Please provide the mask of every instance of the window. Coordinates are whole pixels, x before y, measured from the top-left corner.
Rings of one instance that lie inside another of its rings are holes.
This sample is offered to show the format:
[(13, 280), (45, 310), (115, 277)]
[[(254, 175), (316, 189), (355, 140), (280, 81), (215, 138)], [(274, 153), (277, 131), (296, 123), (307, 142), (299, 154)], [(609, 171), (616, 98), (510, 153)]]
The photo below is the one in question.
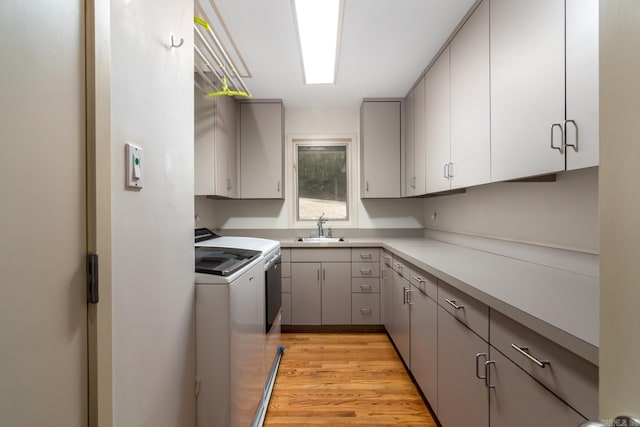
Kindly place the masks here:
[(315, 221), (323, 214), (329, 221), (349, 221), (350, 207), (350, 152), (350, 139), (293, 139), (294, 152), (295, 207), (297, 221)]

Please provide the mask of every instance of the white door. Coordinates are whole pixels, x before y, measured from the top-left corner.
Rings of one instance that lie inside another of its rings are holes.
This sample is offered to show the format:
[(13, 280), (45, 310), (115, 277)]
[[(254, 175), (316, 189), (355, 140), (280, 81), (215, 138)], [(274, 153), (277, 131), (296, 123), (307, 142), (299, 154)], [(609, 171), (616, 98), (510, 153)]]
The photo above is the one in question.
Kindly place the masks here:
[(3, 0), (0, 4), (0, 62), (3, 66), (0, 87), (0, 254), (0, 425), (28, 427), (53, 426), (76, 427), (86, 426), (88, 421), (87, 397), (87, 315), (85, 289), (86, 220), (85, 145), (84, 2), (79, 0), (60, 1), (43, 1)]
[(638, 364), (640, 317), (638, 313), (640, 265), (638, 261), (640, 250), (640, 181), (637, 176), (640, 162), (640, 147), (637, 130), (640, 90), (637, 79), (640, 74), (640, 56), (637, 51), (640, 38), (640, 3), (636, 0), (600, 0), (600, 147), (601, 159), (599, 183), (600, 209), (600, 345), (599, 364), (600, 370), (599, 413), (600, 419), (607, 420), (619, 415), (628, 415), (640, 418), (640, 368)]

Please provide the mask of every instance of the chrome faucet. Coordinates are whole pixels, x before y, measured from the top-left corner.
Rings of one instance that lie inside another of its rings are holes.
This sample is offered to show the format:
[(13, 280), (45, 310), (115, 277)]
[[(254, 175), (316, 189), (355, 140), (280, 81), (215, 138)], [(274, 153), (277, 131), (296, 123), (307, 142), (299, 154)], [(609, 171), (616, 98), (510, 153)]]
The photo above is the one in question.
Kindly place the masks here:
[(324, 237), (324, 233), (323, 224), (327, 222), (328, 220), (324, 218), (325, 214), (323, 211), (323, 214), (318, 218), (317, 223), (318, 233), (318, 237)]

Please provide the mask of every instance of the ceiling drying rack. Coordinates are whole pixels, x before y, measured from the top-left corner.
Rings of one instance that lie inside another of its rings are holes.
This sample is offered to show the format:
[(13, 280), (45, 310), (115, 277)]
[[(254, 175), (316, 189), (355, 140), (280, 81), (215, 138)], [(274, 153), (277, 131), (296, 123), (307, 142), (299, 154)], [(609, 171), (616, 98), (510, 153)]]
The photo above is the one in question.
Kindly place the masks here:
[[(195, 66), (195, 70), (201, 78), (201, 82), (195, 81), (195, 85), (206, 97), (225, 96), (234, 96), (251, 97), (251, 93), (243, 81), (218, 38), (207, 21), (198, 17), (194, 17), (194, 30), (200, 43), (194, 43), (194, 48), (196, 56)], [(218, 83), (214, 83), (209, 76), (214, 76)]]

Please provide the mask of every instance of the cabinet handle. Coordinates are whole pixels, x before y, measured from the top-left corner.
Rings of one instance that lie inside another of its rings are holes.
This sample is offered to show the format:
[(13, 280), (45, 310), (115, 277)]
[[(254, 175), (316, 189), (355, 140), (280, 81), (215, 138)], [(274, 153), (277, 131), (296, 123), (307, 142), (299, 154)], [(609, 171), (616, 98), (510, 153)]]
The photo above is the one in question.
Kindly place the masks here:
[(230, 177), (227, 177), (227, 190), (231, 190), (232, 186), (232, 182)]
[(277, 183), (277, 192), (280, 192), (280, 184), (281, 184), (279, 180)]
[(476, 376), (478, 379), (485, 380), (486, 378), (486, 368), (485, 371), (485, 375), (483, 376), (480, 375), (479, 370), (479, 365), (478, 365), (480, 357), (484, 357), (486, 363), (487, 358), (487, 354), (485, 353), (477, 353), (475, 357), (475, 361), (476, 367), (475, 365), (476, 372)]
[(413, 276), (413, 279), (417, 282), (421, 284), (424, 283), (426, 283), (426, 280), (425, 280), (419, 276)]
[(372, 255), (370, 252), (369, 254), (365, 254), (361, 253), (360, 255), (361, 259), (372, 259)]
[(406, 305), (407, 303), (407, 288), (405, 287), (403, 287), (403, 305)]
[(384, 281), (386, 278), (386, 270), (387, 270), (386, 268), (382, 268), (381, 271), (381, 276)]
[(325, 281), (326, 279), (326, 271), (323, 267), (322, 272), (322, 280)]
[(360, 269), (361, 274), (366, 275), (370, 275), (372, 274), (372, 270), (370, 269)]
[(407, 304), (409, 305), (413, 305), (412, 296), (413, 290), (409, 288), (406, 288), (406, 296)]
[(401, 267), (403, 267), (401, 263), (397, 263), (397, 262), (393, 264), (396, 268), (401, 269), (403, 268)]
[(448, 164), (445, 164), (444, 167), (444, 177), (445, 179), (448, 178), (448, 174), (447, 170), (448, 168)]
[[(571, 119), (563, 121), (564, 146), (567, 147), (572, 147), (575, 152), (578, 152), (578, 139), (579, 141), (578, 132), (578, 127), (575, 121)], [(576, 135), (575, 139), (575, 143), (571, 144), (568, 143), (567, 130), (567, 123), (572, 123), (575, 129)]]
[[(564, 132), (562, 125), (558, 123), (555, 123), (551, 125), (550, 130), (550, 148), (558, 150), (562, 155), (563, 151), (563, 130)], [(554, 129), (556, 126), (560, 128), (561, 132), (561, 139), (560, 146), (557, 146), (559, 147), (554, 146)]]
[(543, 368), (547, 365), (551, 365), (549, 361), (541, 361), (536, 358), (530, 354), (528, 348), (523, 346), (516, 346), (518, 345), (511, 343), (511, 347), (518, 352), (526, 357), (537, 365), (541, 368)]
[(465, 306), (459, 305), (457, 304), (455, 300), (446, 299), (445, 297), (445, 300), (446, 302), (457, 310), (465, 308), (463, 307)]
[(495, 389), (496, 387), (495, 385), (491, 384), (490, 383), (490, 370), (489, 366), (491, 365), (495, 365), (495, 361), (490, 360), (485, 362), (485, 374), (484, 378), (485, 382), (485, 386), (490, 389)]
[(372, 290), (372, 285), (368, 284), (361, 284), (360, 286), (361, 290)]
[(453, 167), (453, 163), (451, 162), (449, 163), (448, 164), (448, 168), (447, 170), (448, 178), (453, 178), (453, 171), (452, 173)]
[(369, 190), (369, 183), (370, 182), (366, 181), (365, 190), (367, 193)]
[(372, 309), (370, 308), (361, 308), (360, 310), (361, 314), (366, 315), (371, 315), (372, 313)]
[(318, 269), (317, 272), (317, 280), (319, 284), (320, 281), (320, 269)]

